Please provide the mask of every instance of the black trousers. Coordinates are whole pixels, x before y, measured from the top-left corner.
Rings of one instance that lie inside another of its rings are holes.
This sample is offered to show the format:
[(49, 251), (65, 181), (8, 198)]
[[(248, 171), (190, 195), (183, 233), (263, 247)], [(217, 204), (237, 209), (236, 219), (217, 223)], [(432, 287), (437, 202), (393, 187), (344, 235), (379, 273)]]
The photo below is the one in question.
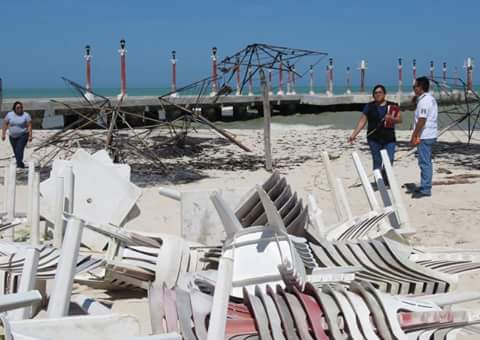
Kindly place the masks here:
[(23, 135), (16, 137), (9, 137), (10, 142), (16, 159), (17, 167), (20, 168), (24, 168), (25, 166), (23, 162), (24, 155), (24, 151), (28, 141), (28, 134), (23, 134)]

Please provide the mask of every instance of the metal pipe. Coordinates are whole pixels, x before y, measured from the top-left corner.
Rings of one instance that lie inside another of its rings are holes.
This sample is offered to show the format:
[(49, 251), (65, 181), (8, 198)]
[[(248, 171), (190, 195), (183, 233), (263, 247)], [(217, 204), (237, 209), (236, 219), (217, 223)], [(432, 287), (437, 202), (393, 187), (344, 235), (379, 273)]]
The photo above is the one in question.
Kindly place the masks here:
[(171, 64), (172, 62), (172, 80), (171, 89), (172, 95), (170, 96), (174, 96), (178, 95), (176, 93), (177, 84), (176, 86), (176, 52), (174, 49), (172, 52)]
[(91, 60), (92, 58), (91, 53), (91, 49), (90, 45), (86, 45), (85, 48), (85, 54), (84, 59), (85, 57), (86, 71), (86, 86), (85, 86), (87, 91), (91, 91), (92, 89), (91, 67)]
[(367, 64), (365, 60), (361, 60), (360, 69), (361, 76), (360, 83), (360, 91), (361, 93), (365, 93), (365, 73), (367, 68)]
[(403, 92), (403, 67), (402, 58), (399, 58), (398, 61), (398, 92), (401, 93)]
[(126, 56), (125, 41), (123, 38), (120, 42), (120, 49), (119, 49), (121, 68), (121, 91), (120, 96), (123, 97), (127, 95), (126, 71)]
[(351, 67), (347, 66), (346, 71), (346, 94), (351, 94), (351, 73), (350, 68)]
[(414, 85), (417, 77), (417, 70), (416, 59), (413, 59), (412, 64), (413, 80), (412, 84), (413, 83)]
[(215, 47), (212, 48), (212, 53), (211, 57), (212, 61), (212, 90), (211, 95), (216, 95), (217, 91), (218, 91), (217, 80), (217, 48)]
[(332, 96), (333, 94), (333, 58), (329, 58), (329, 63), (327, 67), (327, 80), (328, 78), (327, 87), (327, 95)]

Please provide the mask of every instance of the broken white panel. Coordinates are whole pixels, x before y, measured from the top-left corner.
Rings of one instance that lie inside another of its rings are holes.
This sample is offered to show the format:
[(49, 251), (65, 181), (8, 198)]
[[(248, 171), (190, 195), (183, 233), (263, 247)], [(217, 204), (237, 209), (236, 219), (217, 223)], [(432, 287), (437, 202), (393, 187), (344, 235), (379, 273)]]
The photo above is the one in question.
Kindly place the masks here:
[[(80, 149), (74, 155), (71, 161), (58, 160), (54, 162), (50, 178), (41, 183), (41, 214), (48, 220), (53, 223), (55, 219), (53, 203), (55, 202), (55, 177), (62, 177), (68, 166), (72, 165), (74, 176), (74, 203), (73, 214), (77, 217), (95, 224), (111, 224), (120, 227), (141, 195), (141, 189), (130, 182), (130, 167), (125, 164), (107, 164), (107, 155), (101, 152), (94, 157), (84, 150)], [(92, 250), (102, 250), (107, 242), (107, 238), (87, 229), (83, 235), (82, 242)]]
[(91, 155), (87, 151), (80, 149), (72, 156), (71, 160), (74, 164), (75, 161), (83, 161), (94, 160), (106, 166), (114, 171), (122, 178), (130, 182), (131, 169), (128, 164), (123, 164), (113, 163), (109, 156), (107, 151), (104, 150), (98, 151)]
[(88, 316), (72, 316), (63, 318), (14, 321), (10, 323), (11, 331), (15, 338), (17, 334), (32, 337), (36, 339), (63, 340), (67, 339), (72, 340), (82, 340), (86, 339), (93, 340), (116, 339), (123, 339), (134, 336), (140, 335), (140, 326), (139, 322), (134, 316), (114, 314), (112, 315)]
[(111, 224), (120, 226), (141, 195), (141, 189), (128, 181), (110, 167), (105, 165), (101, 162), (96, 160), (84, 150), (78, 150), (72, 158), (73, 169), (75, 178), (74, 215), (82, 219), (99, 224)]
[(226, 237), (223, 225), (213, 204), (210, 199), (211, 194), (215, 191), (219, 193), (224, 200), (233, 211), (247, 190), (235, 189), (225, 189), (221, 190), (207, 190), (189, 191), (181, 192), (181, 223), (182, 237), (187, 240), (197, 242), (206, 245), (219, 245)]
[(108, 153), (105, 149), (102, 149), (92, 154), (92, 157), (97, 160), (105, 164), (113, 164), (113, 160), (110, 157)]

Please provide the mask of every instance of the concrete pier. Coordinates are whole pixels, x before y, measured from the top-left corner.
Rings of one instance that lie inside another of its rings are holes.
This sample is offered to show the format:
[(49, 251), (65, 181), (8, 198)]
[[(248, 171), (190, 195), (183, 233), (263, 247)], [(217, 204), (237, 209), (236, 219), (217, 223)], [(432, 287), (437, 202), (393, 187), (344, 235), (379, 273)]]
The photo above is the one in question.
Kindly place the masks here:
[[(329, 111), (342, 111), (361, 110), (364, 104), (372, 100), (371, 93), (365, 93), (337, 94), (333, 95), (317, 94), (273, 95), (269, 97), (274, 114), (311, 113), (317, 113)], [(64, 103), (82, 111), (88, 112), (89, 108), (80, 98), (53, 98), (56, 102), (46, 98), (17, 98), (13, 99), (4, 99), (2, 115), (12, 106), (14, 101), (19, 100), (23, 102), (25, 110), (34, 116), (34, 128), (49, 128), (41, 125), (45, 117), (57, 117), (63, 114), (65, 123), (76, 118), (75, 113), (70, 111), (67, 107), (60, 103)], [(221, 106), (232, 106), (234, 113), (233, 119), (249, 119), (262, 114), (262, 96), (257, 94), (237, 96), (233, 95), (217, 97), (206, 96), (201, 98), (199, 106), (204, 114), (210, 119), (215, 120), (221, 119)], [(155, 96), (130, 96), (123, 100), (122, 107), (125, 111), (144, 114), (151, 113), (155, 115), (163, 109), (160, 100)], [(387, 99), (399, 103), (404, 109), (412, 106), (411, 100), (412, 96), (408, 93), (396, 93), (387, 95)], [(178, 96), (168, 98), (173, 104), (182, 106), (191, 105), (197, 101), (197, 96)], [(447, 104), (459, 99), (440, 94), (435, 94), (440, 104)], [(165, 106), (167, 119), (181, 111), (174, 106)], [(110, 97), (111, 103), (115, 106), (119, 100), (115, 97)], [(142, 125), (138, 121), (135, 125)]]

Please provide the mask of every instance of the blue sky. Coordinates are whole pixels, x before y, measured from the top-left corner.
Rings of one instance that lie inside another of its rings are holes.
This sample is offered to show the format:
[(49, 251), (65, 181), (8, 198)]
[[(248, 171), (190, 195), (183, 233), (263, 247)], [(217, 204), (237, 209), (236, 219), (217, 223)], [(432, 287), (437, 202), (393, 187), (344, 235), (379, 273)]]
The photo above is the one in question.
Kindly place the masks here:
[[(173, 48), (178, 52), (178, 84), (184, 84), (208, 75), (210, 71), (210, 50), (213, 45), (218, 47), (220, 57), (230, 54), (250, 43), (259, 42), (325, 51), (335, 60), (337, 83), (344, 84), (344, 69), (348, 65), (355, 69), (361, 59), (369, 60), (367, 83), (396, 84), (396, 63), (398, 57), (403, 57), (406, 65), (406, 81), (410, 81), (412, 57), (417, 59), (419, 74), (427, 73), (430, 59), (436, 61), (438, 75), (443, 61), (448, 62), (451, 72), (456, 65), (462, 71), (464, 57), (480, 58), (480, 45), (475, 42), (478, 35), (477, 17), (480, 12), (480, 1), (415, 0), (379, 1), (338, 0), (334, 1), (307, 0), (177, 1), (155, 0), (122, 1), (104, 0), (99, 1), (87, 0), (5, 0), (0, 2), (2, 21), (0, 72), (5, 87), (63, 87), (62, 76), (84, 83), (84, 45), (92, 45), (94, 87), (119, 87), (119, 73), (118, 42), (123, 37), (127, 40), (128, 87), (158, 87), (168, 85), (170, 80), (170, 53)], [(317, 83), (324, 84), (324, 67), (320, 67)], [(353, 83), (359, 83), (356, 69), (353, 75)]]

